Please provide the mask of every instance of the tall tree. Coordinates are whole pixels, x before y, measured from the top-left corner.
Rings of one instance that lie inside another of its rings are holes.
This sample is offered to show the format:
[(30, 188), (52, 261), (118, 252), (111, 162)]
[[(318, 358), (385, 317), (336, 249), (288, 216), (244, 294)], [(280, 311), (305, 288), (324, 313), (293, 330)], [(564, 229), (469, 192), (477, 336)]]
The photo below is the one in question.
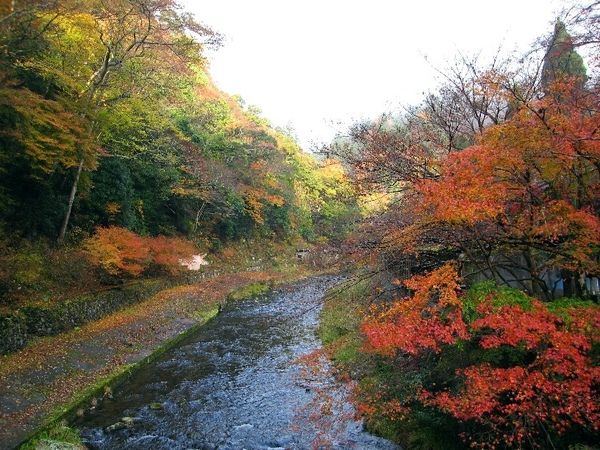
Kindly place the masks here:
[(582, 88), (587, 78), (587, 71), (582, 58), (576, 50), (572, 38), (568, 32), (564, 23), (560, 19), (556, 21), (553, 34), (547, 49), (543, 64), (541, 80), (542, 88), (546, 90), (560, 79), (568, 77), (574, 77)]
[[(96, 0), (84, 5), (86, 10), (75, 17), (65, 16), (58, 20), (52, 38), (56, 41), (55, 52), (62, 60), (70, 61), (74, 54), (70, 47), (64, 45), (64, 35), (61, 31), (61, 26), (76, 25), (83, 28), (81, 35), (93, 38), (93, 51), (86, 54), (86, 60), (71, 67), (72, 71), (67, 73), (80, 88), (77, 96), (82, 100), (84, 113), (91, 116), (109, 101), (114, 102), (140, 93), (139, 84), (153, 79), (156, 72), (168, 68), (173, 72), (189, 70), (189, 63), (202, 64), (202, 44), (217, 44), (220, 37), (210, 29), (196, 22), (189, 14), (181, 13), (178, 4), (171, 0), (152, 1), (148, 0)], [(59, 243), (63, 240), (68, 226), (80, 175), (84, 167), (84, 158), (82, 154), (76, 171), (65, 215), (58, 238)], [(122, 85), (123, 75), (131, 81), (136, 80), (137, 84)], [(89, 134), (94, 134), (93, 121)]]
[(446, 144), (449, 150), (460, 150), (474, 143), (476, 136), (490, 126), (503, 122), (511, 112), (511, 104), (507, 100), (504, 87), (506, 80), (512, 79), (513, 75), (509, 69), (510, 60), (501, 58), (498, 53), (488, 65), (482, 65), (478, 55), (471, 57), (461, 55), (446, 69), (440, 72), (443, 82), (436, 92), (428, 93), (419, 113), (421, 118), (439, 129), (446, 140)]

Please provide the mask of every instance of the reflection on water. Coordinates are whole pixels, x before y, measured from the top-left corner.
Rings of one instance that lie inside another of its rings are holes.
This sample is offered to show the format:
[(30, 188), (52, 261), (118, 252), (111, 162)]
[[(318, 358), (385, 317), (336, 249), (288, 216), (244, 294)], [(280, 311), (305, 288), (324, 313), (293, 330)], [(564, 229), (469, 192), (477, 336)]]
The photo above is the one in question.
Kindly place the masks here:
[[(308, 419), (318, 413), (310, 380), (304, 380), (296, 359), (320, 347), (315, 333), (322, 296), (326, 290), (341, 280), (334, 277), (318, 277), (276, 290), (268, 298), (238, 302), (229, 306), (215, 319), (185, 341), (138, 374), (115, 392), (112, 399), (108, 399), (75, 423), (89, 447), (99, 449), (231, 449), (311, 449), (322, 431), (317, 428), (318, 421)], [(344, 411), (339, 410), (339, 421), (342, 431), (328, 436), (334, 449), (394, 449), (393, 445), (362, 432), (361, 423), (343, 419)], [(345, 395), (344, 388), (330, 379), (326, 388), (338, 399)]]

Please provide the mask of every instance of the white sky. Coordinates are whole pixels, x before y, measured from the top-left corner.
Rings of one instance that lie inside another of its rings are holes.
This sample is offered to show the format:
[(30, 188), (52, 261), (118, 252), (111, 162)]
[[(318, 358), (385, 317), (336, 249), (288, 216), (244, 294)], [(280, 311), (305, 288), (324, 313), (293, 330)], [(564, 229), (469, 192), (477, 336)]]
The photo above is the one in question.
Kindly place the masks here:
[(552, 30), (552, 24), (565, 0), (428, 0), (182, 0), (181, 4), (200, 21), (225, 35), (225, 46), (216, 52), (210, 52), (212, 78), (220, 89), (232, 95), (238, 94), (249, 104), (257, 106), (275, 127), (292, 125), (302, 147), (308, 151), (311, 141), (329, 142), (337, 131), (344, 131), (346, 125), (356, 120), (376, 117), (384, 112), (420, 103), (424, 92), (436, 89), (435, 67), (443, 68), (453, 60), (458, 51), (469, 55), (480, 51), (492, 54), (501, 46), (507, 52), (516, 48), (527, 50), (534, 39)]

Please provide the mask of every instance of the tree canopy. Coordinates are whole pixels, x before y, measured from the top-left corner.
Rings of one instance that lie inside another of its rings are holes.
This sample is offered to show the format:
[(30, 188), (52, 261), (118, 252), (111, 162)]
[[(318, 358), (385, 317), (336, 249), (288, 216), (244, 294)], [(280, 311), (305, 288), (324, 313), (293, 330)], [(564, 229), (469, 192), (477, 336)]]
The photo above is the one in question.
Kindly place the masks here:
[[(0, 65), (0, 172), (0, 206), (6, 231), (17, 231), (24, 236), (58, 236), (61, 241), (68, 229), (93, 233), (96, 227), (119, 226), (144, 234), (199, 234), (223, 240), (273, 233), (283, 237), (298, 234), (316, 239), (314, 219), (322, 213), (319, 197), (332, 195), (320, 179), (319, 164), (308, 160), (294, 141), (274, 129), (255, 106), (242, 107), (237, 100), (218, 90), (211, 81), (203, 51), (208, 46), (219, 47), (221, 36), (186, 12), (173, 0), (148, 1), (110, 0), (77, 2), (61, 0), (52, 2), (15, 1), (0, 20), (0, 49), (4, 56)], [(300, 199), (308, 192), (316, 198), (312, 203)], [(348, 196), (342, 202), (353, 203)]]
[(371, 277), (371, 308), (359, 332), (364, 344), (350, 371), (360, 373), (355, 397), (373, 429), (383, 429), (408, 448), (418, 442), (425, 448), (439, 448), (439, 433), (450, 433), (444, 448), (571, 448), (598, 443), (599, 397), (598, 345), (600, 237), (598, 139), (600, 93), (595, 75), (589, 76), (578, 50), (585, 45), (592, 75), (598, 67), (597, 48), (590, 32), (598, 28), (598, 3), (575, 12), (571, 37), (563, 20), (558, 20), (537, 61), (535, 51), (513, 60), (496, 59), (482, 68), (477, 59), (461, 56), (443, 73), (439, 90), (428, 94), (422, 104), (399, 115), (384, 115), (377, 121), (355, 124), (344, 139), (328, 148), (347, 163), (359, 192), (379, 192), (381, 205), (364, 223), (353, 241), (356, 260), (367, 261), (373, 270), (361, 272), (362, 278)]

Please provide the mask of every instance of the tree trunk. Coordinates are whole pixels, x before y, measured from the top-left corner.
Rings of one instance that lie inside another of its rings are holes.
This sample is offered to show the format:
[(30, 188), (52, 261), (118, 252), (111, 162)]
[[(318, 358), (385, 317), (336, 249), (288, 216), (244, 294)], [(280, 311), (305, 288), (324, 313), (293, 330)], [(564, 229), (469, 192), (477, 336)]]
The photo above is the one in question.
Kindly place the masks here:
[(67, 227), (69, 222), (72, 209), (75, 197), (77, 190), (79, 180), (82, 170), (84, 162), (83, 157), (80, 161), (76, 174), (75, 179), (72, 186), (71, 191), (69, 198), (67, 211), (65, 215), (57, 241), (60, 246), (62, 244), (65, 236)]
[(197, 212), (197, 213), (194, 225), (193, 231), (196, 232), (198, 227), (200, 218), (204, 209), (206, 205), (207, 201), (205, 200), (202, 205), (200, 209)]
[(524, 251), (524, 255), (526, 263), (531, 279), (530, 291), (529, 294), (534, 296), (540, 300), (545, 301), (551, 301), (552, 299), (550, 293), (544, 280), (540, 276), (540, 271), (531, 250), (531, 246)]

